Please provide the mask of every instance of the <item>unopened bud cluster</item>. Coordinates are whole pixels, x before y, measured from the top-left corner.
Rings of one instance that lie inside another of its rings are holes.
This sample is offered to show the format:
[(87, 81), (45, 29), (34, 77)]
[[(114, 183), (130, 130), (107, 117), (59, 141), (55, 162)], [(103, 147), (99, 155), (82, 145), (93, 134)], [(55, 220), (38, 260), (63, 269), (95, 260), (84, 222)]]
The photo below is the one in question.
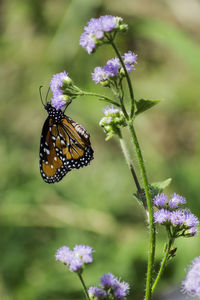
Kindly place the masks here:
[(104, 111), (105, 116), (101, 119), (99, 124), (104, 130), (106, 134), (106, 140), (109, 140), (115, 134), (119, 134), (120, 130), (120, 128), (124, 127), (128, 124), (126, 124), (126, 120), (122, 111), (118, 109), (113, 107), (114, 106), (110, 107), (109, 106), (105, 108)]

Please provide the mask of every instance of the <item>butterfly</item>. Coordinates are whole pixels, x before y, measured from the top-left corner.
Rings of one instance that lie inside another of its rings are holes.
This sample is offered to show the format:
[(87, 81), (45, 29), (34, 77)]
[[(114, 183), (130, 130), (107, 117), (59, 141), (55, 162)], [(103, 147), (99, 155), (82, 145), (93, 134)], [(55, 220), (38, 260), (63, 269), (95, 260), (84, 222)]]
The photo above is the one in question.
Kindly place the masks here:
[(43, 179), (46, 183), (52, 183), (59, 182), (67, 173), (73, 169), (78, 169), (81, 167), (87, 166), (93, 158), (93, 150), (90, 143), (90, 137), (89, 133), (85, 130), (83, 126), (72, 120), (70, 117), (66, 116), (62, 110), (58, 110), (49, 103), (48, 103), (43, 106), (48, 111), (48, 116), (45, 121), (42, 129), (40, 145), (40, 169), (41, 175)]

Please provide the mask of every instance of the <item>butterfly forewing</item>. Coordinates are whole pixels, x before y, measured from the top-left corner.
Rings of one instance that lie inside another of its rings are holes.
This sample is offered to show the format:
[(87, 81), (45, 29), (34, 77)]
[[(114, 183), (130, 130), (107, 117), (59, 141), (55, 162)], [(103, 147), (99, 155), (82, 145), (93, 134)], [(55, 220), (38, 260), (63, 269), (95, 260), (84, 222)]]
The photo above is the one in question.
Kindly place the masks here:
[(63, 165), (62, 161), (57, 154), (53, 145), (53, 141), (49, 129), (52, 122), (52, 119), (48, 117), (45, 122), (43, 128), (41, 137), (40, 152), (40, 169), (43, 180), (48, 183), (52, 183), (60, 181), (66, 174), (69, 170)]
[(49, 104), (45, 106), (45, 107), (49, 114), (49, 115), (44, 124), (42, 132), (40, 150), (40, 166), (41, 174), (45, 182), (52, 183), (60, 181), (71, 169), (75, 168), (77, 169), (81, 167), (87, 166), (93, 158), (93, 150), (92, 150), (89, 138), (90, 136), (88, 132), (79, 124), (75, 122), (70, 118), (65, 115), (62, 111), (57, 111)]

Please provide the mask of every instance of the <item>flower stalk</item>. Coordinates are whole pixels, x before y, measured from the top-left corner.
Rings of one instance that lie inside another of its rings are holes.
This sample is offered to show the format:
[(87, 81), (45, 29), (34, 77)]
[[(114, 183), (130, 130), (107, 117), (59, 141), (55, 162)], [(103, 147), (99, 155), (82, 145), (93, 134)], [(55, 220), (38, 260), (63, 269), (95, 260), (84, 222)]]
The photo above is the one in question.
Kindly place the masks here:
[(131, 101), (131, 109), (130, 118), (133, 118), (134, 115), (135, 103), (133, 88), (131, 82), (130, 77), (125, 66), (124, 62), (118, 49), (113, 41), (111, 39), (110, 43), (112, 46), (116, 54), (119, 59), (125, 73), (125, 75), (128, 85)]
[(130, 121), (128, 124), (133, 143), (134, 143), (138, 160), (142, 175), (147, 204), (149, 219), (149, 230), (150, 234), (149, 238), (149, 242), (148, 263), (147, 272), (146, 289), (145, 300), (150, 300), (151, 298), (152, 293), (151, 289), (152, 285), (152, 277), (154, 264), (155, 248), (156, 237), (155, 232), (155, 227), (153, 217), (153, 206), (151, 197), (148, 185), (148, 181), (146, 171), (142, 154), (138, 141), (132, 122)]
[(168, 261), (170, 257), (170, 251), (172, 247), (174, 242), (174, 238), (171, 238), (169, 241), (165, 250), (165, 253), (161, 263), (159, 271), (154, 282), (152, 286), (152, 295), (162, 275)]
[(118, 137), (119, 137), (120, 145), (126, 161), (130, 170), (132, 175), (139, 194), (140, 198), (144, 205), (145, 205), (144, 202), (142, 190), (140, 186), (140, 184), (137, 177), (135, 170), (131, 161), (130, 155), (126, 145), (125, 140), (124, 140), (122, 135), (121, 130), (119, 130)]
[(77, 272), (77, 274), (80, 280), (84, 290), (85, 294), (87, 300), (91, 300), (90, 299), (87, 288), (82, 275), (81, 272)]

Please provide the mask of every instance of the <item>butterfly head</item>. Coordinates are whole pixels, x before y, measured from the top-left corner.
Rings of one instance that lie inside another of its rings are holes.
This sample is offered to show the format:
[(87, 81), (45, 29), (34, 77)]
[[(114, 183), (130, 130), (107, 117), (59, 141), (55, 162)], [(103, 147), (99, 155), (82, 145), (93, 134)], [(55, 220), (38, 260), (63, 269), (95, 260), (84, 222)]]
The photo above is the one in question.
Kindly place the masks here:
[(44, 104), (46, 105), (44, 106), (48, 113), (50, 118), (51, 118), (56, 122), (54, 123), (60, 122), (63, 117), (63, 113), (62, 110), (56, 110), (55, 106), (54, 108), (50, 103), (46, 103), (48, 104)]

